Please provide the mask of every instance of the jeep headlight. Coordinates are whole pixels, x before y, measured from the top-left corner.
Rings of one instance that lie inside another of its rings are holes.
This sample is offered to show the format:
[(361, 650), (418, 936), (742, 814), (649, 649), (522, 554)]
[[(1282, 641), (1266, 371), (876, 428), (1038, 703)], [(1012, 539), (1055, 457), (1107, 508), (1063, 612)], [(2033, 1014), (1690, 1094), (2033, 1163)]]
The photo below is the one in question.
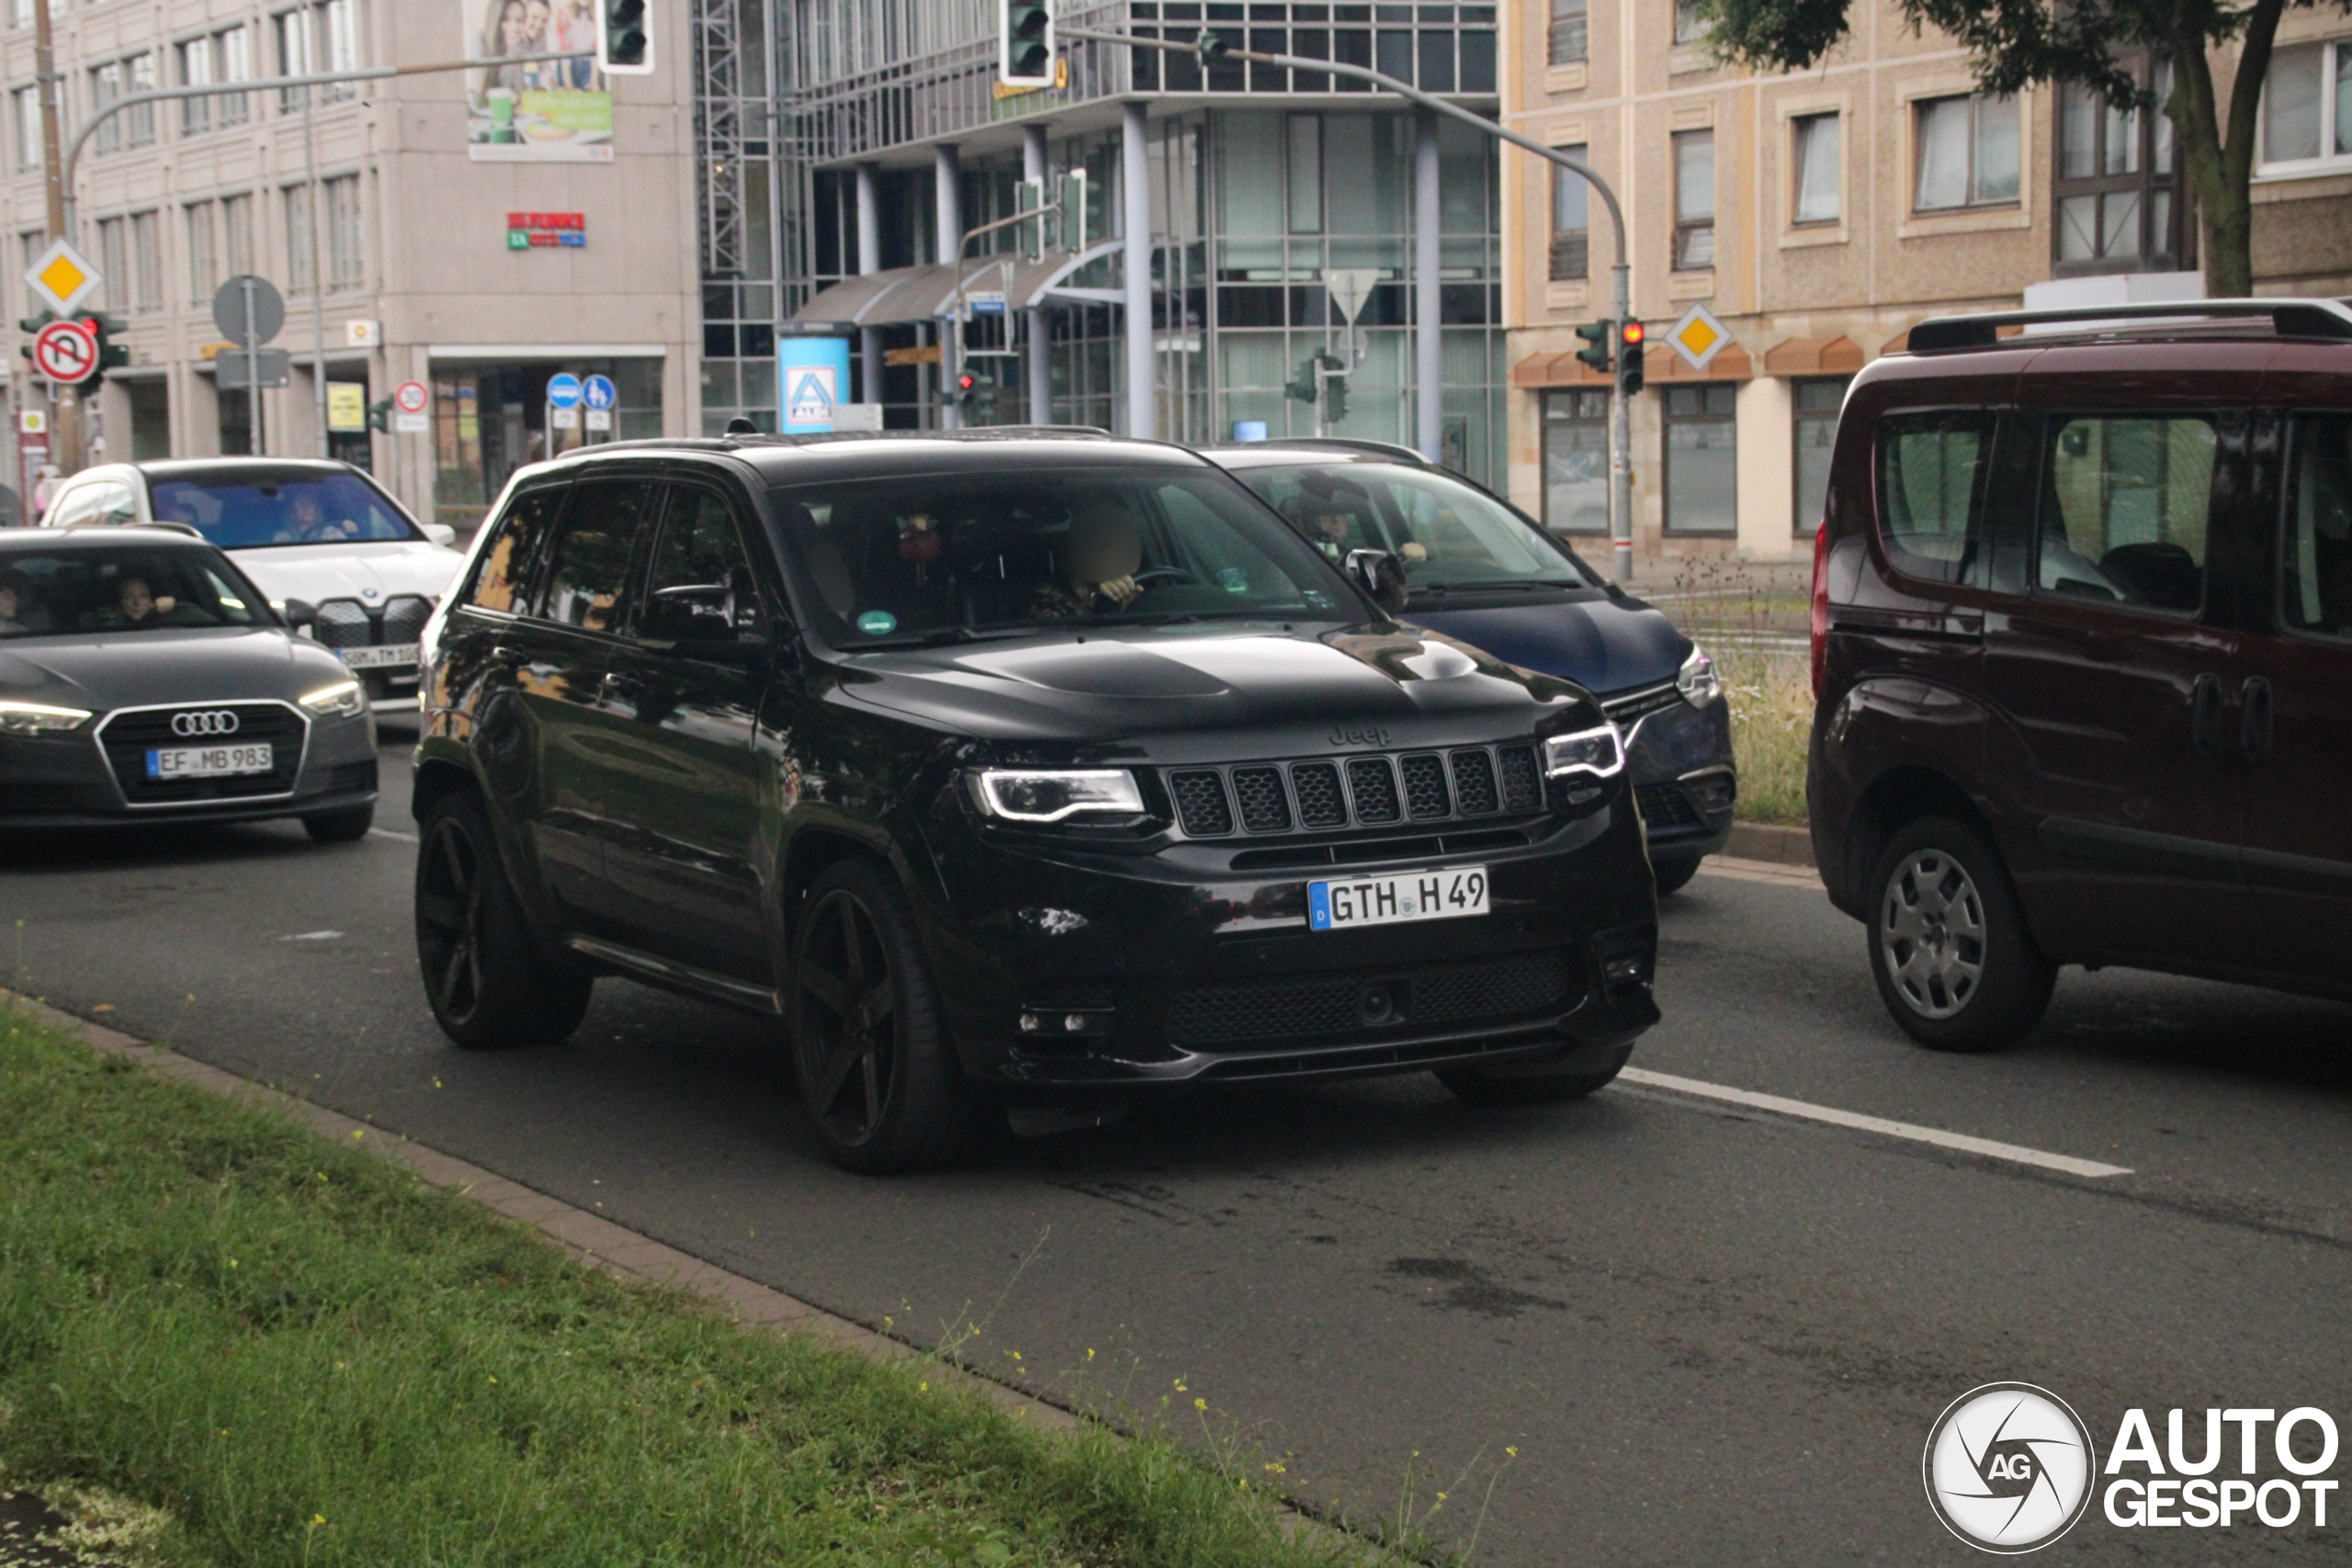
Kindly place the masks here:
[(27, 736), (64, 733), (75, 729), (94, 716), (88, 710), (17, 701), (0, 701), (0, 733)]
[(364, 688), (356, 680), (345, 680), (309, 692), (299, 699), (301, 706), (311, 713), (323, 716), (355, 716), (364, 712), (367, 706)]
[(1091, 770), (985, 770), (971, 775), (973, 792), (983, 812), (992, 817), (1026, 823), (1056, 823), (1080, 812), (1142, 813), (1144, 807), (1140, 791), (1132, 773), (1123, 769)]
[(1550, 738), (1544, 742), (1546, 774), (1553, 777), (1579, 774), (1599, 778), (1614, 777), (1624, 766), (1624, 753), (1620, 732), (1612, 723), (1599, 728)]
[(1702, 647), (1694, 642), (1690, 652), (1679, 668), (1676, 680), (1677, 688), (1692, 707), (1705, 708), (1722, 694), (1722, 682), (1713, 661)]

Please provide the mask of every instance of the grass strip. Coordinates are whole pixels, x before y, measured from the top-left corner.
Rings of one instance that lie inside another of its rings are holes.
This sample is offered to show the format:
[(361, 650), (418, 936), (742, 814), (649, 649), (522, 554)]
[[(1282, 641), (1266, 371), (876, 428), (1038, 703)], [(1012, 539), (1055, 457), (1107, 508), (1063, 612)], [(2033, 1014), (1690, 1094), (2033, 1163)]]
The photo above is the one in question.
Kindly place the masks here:
[(1809, 655), (1725, 644), (1708, 644), (1728, 700), (1738, 784), (1736, 816), (1743, 821), (1803, 826), (1806, 821), (1806, 761), (1814, 707)]
[(0, 1462), (15, 1484), (100, 1486), (165, 1512), (161, 1557), (174, 1563), (620, 1565), (1030, 1563), (1272, 1568), (1368, 1560), (1362, 1543), (1283, 1533), (1282, 1514), (1248, 1478), (1258, 1455), (1186, 1451), (1169, 1439), (1041, 1434), (971, 1393), (923, 1391), (925, 1368), (884, 1366), (807, 1338), (744, 1332), (684, 1293), (579, 1268), (532, 1232), (423, 1183), (402, 1167), (332, 1145), (280, 1114), (167, 1083), (2, 1010), (0, 1014)]

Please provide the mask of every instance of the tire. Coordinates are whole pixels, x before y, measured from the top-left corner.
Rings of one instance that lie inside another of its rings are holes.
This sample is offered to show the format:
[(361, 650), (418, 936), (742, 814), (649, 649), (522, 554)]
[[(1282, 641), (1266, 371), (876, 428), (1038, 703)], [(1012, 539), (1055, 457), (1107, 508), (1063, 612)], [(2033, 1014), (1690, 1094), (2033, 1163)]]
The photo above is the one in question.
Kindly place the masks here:
[(1653, 863), (1657, 895), (1662, 897), (1677, 893), (1690, 883), (1698, 873), (1702, 857), (1687, 857)]
[(1555, 1103), (1582, 1099), (1605, 1087), (1616, 1077), (1631, 1055), (1631, 1045), (1620, 1048), (1606, 1067), (1534, 1076), (1500, 1076), (1475, 1066), (1440, 1069), (1434, 1075), (1453, 1096), (1473, 1106), (1505, 1107)]
[(869, 862), (852, 859), (824, 872), (807, 893), (793, 947), (791, 1033), (796, 1078), (811, 1122), (836, 1164), (860, 1174), (883, 1175), (944, 1167), (963, 1153), (972, 1123), (972, 1100), (942, 1018), (934, 987), (906, 898), (889, 872)]
[(470, 1049), (560, 1042), (575, 1032), (592, 998), (593, 974), (568, 954), (551, 958), (540, 947), (510, 882), (486, 811), (476, 796), (461, 792), (445, 795), (432, 806), (423, 825), (414, 887), (418, 950), (429, 1003), (441, 1030), (458, 1046)]
[(2011, 881), (1996, 849), (1978, 829), (1953, 818), (1930, 816), (1906, 824), (1891, 836), (1872, 870), (1866, 919), (1871, 964), (1883, 1001), (1898, 1024), (1921, 1044), (1939, 1051), (1973, 1053), (2000, 1049), (2031, 1032), (2045, 1011), (2054, 986), (2055, 967), (2039, 951), (2025, 925)]
[(372, 802), (368, 806), (303, 818), (303, 825), (311, 840), (321, 843), (344, 843), (356, 841), (366, 837), (372, 828), (375, 807)]

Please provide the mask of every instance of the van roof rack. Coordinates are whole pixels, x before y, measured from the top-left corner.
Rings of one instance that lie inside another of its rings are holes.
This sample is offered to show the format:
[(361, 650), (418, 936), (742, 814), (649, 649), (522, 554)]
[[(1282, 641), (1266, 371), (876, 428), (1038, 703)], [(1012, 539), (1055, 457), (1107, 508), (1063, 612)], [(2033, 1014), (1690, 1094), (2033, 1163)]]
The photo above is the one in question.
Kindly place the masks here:
[(2277, 337), (2352, 342), (2352, 307), (2337, 299), (2278, 298), (2143, 302), (1997, 312), (1930, 318), (1911, 328), (1906, 344), (1910, 353), (1931, 353), (1987, 348), (2015, 340), (2000, 338), (2000, 328), (2076, 322), (2090, 330), (2106, 323), (2167, 322), (2177, 324), (2210, 321), (2267, 319)]

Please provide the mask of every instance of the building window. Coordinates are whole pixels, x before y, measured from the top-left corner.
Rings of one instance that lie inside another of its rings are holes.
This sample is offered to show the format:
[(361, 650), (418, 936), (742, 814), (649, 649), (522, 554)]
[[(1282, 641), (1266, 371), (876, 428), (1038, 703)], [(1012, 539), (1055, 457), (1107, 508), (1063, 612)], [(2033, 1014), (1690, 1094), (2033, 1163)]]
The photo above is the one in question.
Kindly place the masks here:
[(2271, 60), (2266, 81), (2261, 123), (2261, 169), (2266, 173), (2307, 171), (2352, 164), (2352, 40), (2278, 50)]
[(1586, 62), (1589, 53), (1589, 0), (1551, 0), (1548, 48), (1548, 64), (1559, 66)]
[[(2063, 269), (2078, 273), (2175, 265), (2183, 250), (2178, 227), (2172, 123), (2162, 111), (2143, 116), (2136, 107), (2117, 108), (2077, 85), (2061, 90), (2057, 119), (2057, 149), (2053, 184), (2055, 259)], [(2143, 62), (2122, 61), (2160, 104), (2171, 96), (2172, 73), (2169, 62), (2159, 62), (2151, 73)]]
[[(1589, 188), (1588, 180), (1563, 166), (1553, 164), (1552, 227), (1550, 247), (1549, 279), (1555, 282), (1583, 282), (1589, 280)], [(1559, 149), (1566, 154), (1581, 162), (1587, 159), (1588, 148), (1581, 143)]]
[(1553, 532), (1606, 536), (1609, 521), (1609, 443), (1610, 395), (1606, 390), (1579, 389), (1546, 391), (1543, 396), (1544, 522)]
[(1736, 388), (1728, 383), (1666, 387), (1663, 403), (1665, 462), (1665, 530), (1673, 535), (1729, 536), (1736, 533)]
[[(209, 85), (214, 82), (212, 71), (212, 39), (209, 37), (198, 37), (177, 45), (180, 85), (192, 87)], [(182, 135), (202, 134), (210, 130), (213, 115), (213, 101), (208, 97), (190, 97), (182, 102)]]
[(2018, 199), (2020, 152), (2018, 104), (2014, 97), (1991, 98), (1979, 95), (1922, 100), (1914, 106), (1917, 152), (1914, 209), (1925, 212), (2013, 203)]
[[(91, 98), (94, 114), (122, 97), (124, 91), (125, 68), (123, 62), (110, 62), (91, 71)], [(124, 116), (110, 116), (98, 124), (92, 137), (92, 151), (100, 155), (121, 150), (124, 134)]]
[[(288, 76), (310, 74), (314, 72), (313, 28), (308, 7), (278, 14), (274, 20), (280, 75)], [(281, 89), (279, 106), (281, 114), (300, 113), (308, 96), (303, 88)]]
[(360, 201), (360, 178), (356, 174), (325, 180), (323, 186), (328, 230), (329, 285), (332, 289), (351, 289), (362, 287), (366, 281)]
[(1835, 112), (1798, 117), (1792, 121), (1792, 222), (1796, 225), (1836, 223), (1841, 217), (1840, 116)]
[(193, 202), (185, 208), (190, 285), (189, 303), (198, 306), (208, 306), (224, 279), (220, 271), (216, 209), (212, 201)]
[(1701, 0), (1676, 0), (1674, 41), (1678, 46), (1703, 41), (1713, 32), (1713, 19)]
[[(252, 77), (249, 33), (244, 26), (236, 26), (213, 35), (212, 62), (218, 83), (245, 82)], [(250, 99), (243, 94), (214, 98), (214, 117), (220, 126), (225, 128), (244, 124), (250, 119)]]
[[(46, 230), (37, 229), (20, 232), (20, 275), (28, 274), (49, 246), (50, 239)], [(25, 314), (29, 317), (40, 314), (47, 308), (28, 279), (25, 299)]]
[(1673, 137), (1675, 184), (1675, 227), (1673, 266), (1678, 271), (1708, 270), (1716, 264), (1714, 134), (1711, 130), (1677, 132)]
[(1322, 122), (1319, 115), (1291, 115), (1287, 121), (1287, 231), (1297, 234), (1318, 234), (1324, 228)]
[(41, 107), (37, 85), (13, 90), (11, 96), (12, 118), (14, 125), (17, 168), (23, 172), (37, 169), (42, 165), (43, 151)]
[(315, 276), (315, 250), (312, 233), (311, 191), (307, 186), (297, 185), (284, 187), (281, 193), (287, 251), (287, 275), (290, 292), (307, 292), (313, 287)]
[(1817, 532), (1824, 518), (1831, 460), (1840, 411), (1851, 377), (1799, 378), (1792, 385), (1793, 418), (1794, 533), (1798, 538), (1811, 539)]
[(220, 201), (223, 247), (224, 276), (242, 276), (254, 271), (254, 197), (249, 194), (223, 197)]
[(159, 311), (164, 308), (163, 264), (160, 233), (160, 214), (151, 210), (132, 215), (130, 220), (132, 255), (136, 283), (135, 309), (141, 313)]
[(9, 0), (8, 16), (8, 25), (12, 28), (30, 27), (33, 23), (35, 10), (34, 0)]
[[(357, 0), (325, 0), (314, 8), (319, 47), (317, 52), (325, 73), (339, 73), (356, 70), (360, 66), (357, 8)], [(357, 96), (359, 84), (342, 83), (328, 85), (321, 91), (323, 103), (346, 101)]]
[(127, 305), (130, 276), (127, 264), (126, 220), (119, 217), (103, 220), (97, 224), (100, 253), (98, 265), (104, 278), (103, 292), (111, 306), (120, 308)]

